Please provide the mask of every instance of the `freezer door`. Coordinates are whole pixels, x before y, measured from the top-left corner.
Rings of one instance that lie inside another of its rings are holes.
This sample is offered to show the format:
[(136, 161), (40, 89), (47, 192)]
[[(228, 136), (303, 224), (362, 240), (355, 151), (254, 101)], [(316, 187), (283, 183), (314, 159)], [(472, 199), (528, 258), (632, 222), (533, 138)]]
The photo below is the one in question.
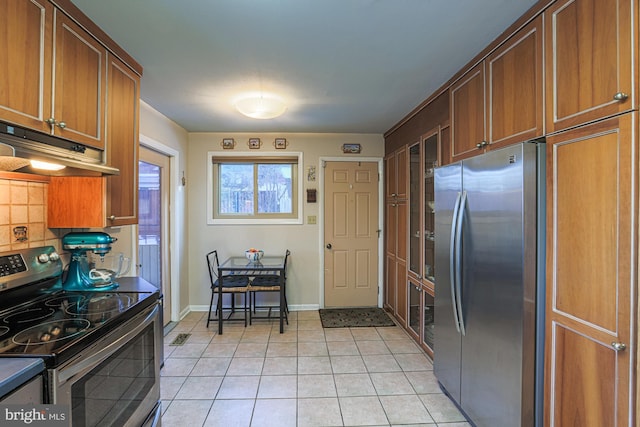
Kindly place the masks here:
[[(525, 197), (525, 185), (535, 185), (535, 177), (525, 177), (525, 171), (534, 169), (524, 166), (527, 161), (536, 161), (534, 144), (520, 144), (470, 159), (463, 164), (463, 185), (467, 195), (467, 200), (463, 224), (463, 312), (465, 319), (466, 335), (462, 337), (461, 388), (460, 406), (477, 426), (524, 426), (528, 417), (532, 423), (532, 395), (523, 405), (523, 389), (528, 387), (528, 379), (523, 379), (523, 325), (532, 321), (525, 319), (525, 292), (524, 288), (525, 254), (536, 248), (525, 248), (525, 208), (535, 212), (535, 199), (531, 207)], [(529, 412), (524, 418), (522, 411)], [(528, 310), (527, 316), (534, 315)]]
[(434, 372), (440, 383), (454, 400), (460, 402), (461, 335), (457, 323), (455, 311), (456, 307), (452, 294), (453, 278), (451, 274), (452, 266), (452, 233), (454, 226), (454, 212), (460, 201), (462, 186), (462, 165), (457, 163), (435, 169), (435, 282), (436, 286), (434, 316), (435, 321), (434, 362)]

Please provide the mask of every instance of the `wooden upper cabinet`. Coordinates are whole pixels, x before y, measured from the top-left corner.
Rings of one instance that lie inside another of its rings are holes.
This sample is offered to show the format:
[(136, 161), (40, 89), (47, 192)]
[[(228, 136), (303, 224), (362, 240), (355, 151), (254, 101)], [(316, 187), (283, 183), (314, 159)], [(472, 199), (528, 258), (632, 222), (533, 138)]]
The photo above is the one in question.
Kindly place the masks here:
[(0, 120), (20, 125), (44, 132), (50, 132), (50, 126), (45, 120), (50, 116), (51, 102), (51, 72), (53, 9), (52, 5), (47, 1), (4, 0), (0, 17), (0, 48), (3, 53), (0, 57)]
[(478, 147), (485, 141), (485, 75), (484, 71), (485, 63), (482, 62), (469, 71), (460, 79), (453, 84), (450, 90), (451, 156), (453, 162), (482, 153)]
[(552, 135), (547, 138), (547, 273), (545, 387), (545, 425), (564, 425), (629, 427), (633, 425), (634, 410), (630, 403), (630, 388), (634, 383), (632, 370), (635, 354), (636, 277), (638, 241), (634, 225), (637, 214), (638, 195), (635, 190), (638, 180), (638, 143), (636, 135), (637, 113), (629, 113)]
[(107, 199), (106, 208), (107, 225), (116, 226), (137, 223), (138, 183), (138, 135), (140, 78), (113, 55), (108, 55), (107, 92), (107, 163), (119, 169), (120, 175), (107, 177)]
[(401, 147), (394, 152), (388, 155), (385, 159), (385, 197), (388, 203), (389, 202), (407, 199), (407, 188), (408, 172), (407, 151), (406, 147)]
[(563, 0), (555, 3), (545, 11), (545, 25), (547, 129), (550, 133), (633, 109), (635, 96), (633, 92), (632, 9), (632, 0)]
[(487, 83), (487, 123), (488, 141), (491, 148), (497, 148), (542, 136), (544, 131), (543, 120), (543, 50), (542, 15), (520, 30), (486, 59)]
[(104, 108), (106, 61), (106, 49), (94, 38), (64, 14), (56, 10), (55, 17), (55, 47), (54, 64), (55, 70), (53, 111), (51, 117), (53, 134), (100, 149), (105, 148), (105, 112)]
[(69, 177), (51, 177), (48, 187), (47, 196), (47, 228), (105, 228), (105, 209), (106, 177)]

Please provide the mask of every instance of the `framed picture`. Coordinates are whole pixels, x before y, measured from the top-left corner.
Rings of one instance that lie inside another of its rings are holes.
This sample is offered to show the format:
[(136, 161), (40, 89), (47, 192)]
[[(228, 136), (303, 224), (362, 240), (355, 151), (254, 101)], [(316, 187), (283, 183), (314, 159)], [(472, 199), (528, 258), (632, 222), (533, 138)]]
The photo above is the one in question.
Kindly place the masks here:
[(248, 142), (248, 145), (250, 149), (259, 149), (261, 146), (260, 138), (250, 138)]
[(276, 138), (274, 142), (274, 145), (276, 149), (286, 149), (288, 144), (285, 138)]
[(235, 145), (235, 142), (233, 138), (224, 138), (222, 141), (221, 145), (223, 149), (233, 149)]
[(356, 154), (360, 153), (361, 151), (361, 145), (359, 144), (343, 144), (342, 148), (343, 152), (343, 153)]

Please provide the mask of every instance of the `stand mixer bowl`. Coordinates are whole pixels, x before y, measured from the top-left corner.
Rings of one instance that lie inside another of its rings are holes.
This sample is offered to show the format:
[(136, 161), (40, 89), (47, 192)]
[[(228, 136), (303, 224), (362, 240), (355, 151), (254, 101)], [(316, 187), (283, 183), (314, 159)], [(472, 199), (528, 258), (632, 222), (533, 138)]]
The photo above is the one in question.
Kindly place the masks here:
[(120, 252), (116, 254), (100, 256), (93, 254), (89, 254), (89, 277), (94, 280), (95, 286), (101, 286), (108, 285), (114, 282), (116, 278), (128, 273), (131, 266), (131, 259)]

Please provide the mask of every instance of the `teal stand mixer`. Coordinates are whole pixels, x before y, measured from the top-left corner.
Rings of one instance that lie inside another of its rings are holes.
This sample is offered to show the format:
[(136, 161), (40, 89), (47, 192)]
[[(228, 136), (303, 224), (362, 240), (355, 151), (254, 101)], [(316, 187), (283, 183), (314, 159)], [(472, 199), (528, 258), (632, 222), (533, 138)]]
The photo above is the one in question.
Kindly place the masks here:
[(111, 244), (117, 240), (117, 239), (103, 232), (71, 232), (62, 237), (62, 245), (63, 249), (70, 252), (71, 256), (66, 277), (63, 281), (63, 288), (67, 290), (105, 290), (117, 288), (119, 284), (113, 281), (116, 276), (116, 272), (111, 270), (103, 269), (96, 269), (90, 259), (90, 254), (98, 255), (103, 261), (105, 256), (111, 251)]

